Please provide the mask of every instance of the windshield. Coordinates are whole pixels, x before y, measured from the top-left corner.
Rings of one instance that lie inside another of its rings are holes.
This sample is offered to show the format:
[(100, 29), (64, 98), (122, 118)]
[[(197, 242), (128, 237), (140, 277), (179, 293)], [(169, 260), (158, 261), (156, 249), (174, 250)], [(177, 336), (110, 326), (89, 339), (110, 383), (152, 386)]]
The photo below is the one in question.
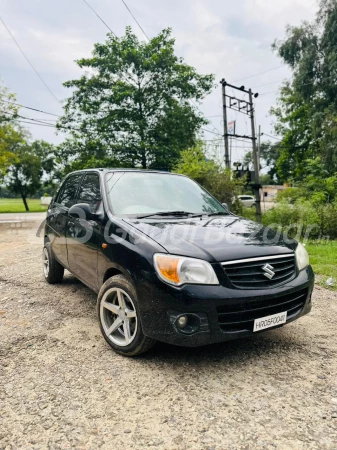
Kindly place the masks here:
[(209, 194), (196, 183), (190, 179), (182, 176), (172, 174), (137, 172), (116, 172), (106, 174), (106, 184), (108, 196), (113, 213), (117, 215), (137, 215), (165, 212), (170, 211), (184, 211), (195, 214), (198, 213), (203, 214), (222, 213), (226, 214), (227, 212), (217, 200)]

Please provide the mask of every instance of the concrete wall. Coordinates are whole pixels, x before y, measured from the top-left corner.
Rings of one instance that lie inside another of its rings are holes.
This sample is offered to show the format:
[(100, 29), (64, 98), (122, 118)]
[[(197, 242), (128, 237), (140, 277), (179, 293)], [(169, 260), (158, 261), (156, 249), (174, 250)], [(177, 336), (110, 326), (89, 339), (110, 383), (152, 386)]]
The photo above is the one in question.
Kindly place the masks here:
[(262, 187), (261, 192), (261, 201), (267, 202), (271, 202), (275, 200), (279, 191), (283, 191), (283, 190), (287, 189), (288, 186), (274, 185), (267, 185)]

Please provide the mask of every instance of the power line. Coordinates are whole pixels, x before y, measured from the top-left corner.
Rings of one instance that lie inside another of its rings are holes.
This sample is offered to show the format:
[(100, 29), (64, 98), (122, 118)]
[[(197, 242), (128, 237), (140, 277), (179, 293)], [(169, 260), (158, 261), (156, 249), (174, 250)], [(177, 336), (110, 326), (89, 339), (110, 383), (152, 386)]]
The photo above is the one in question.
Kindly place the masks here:
[[(12, 120), (22, 123), (34, 124), (38, 124), (49, 127), (50, 128), (59, 128), (69, 130), (78, 130), (80, 129), (76, 128), (49, 123), (45, 122), (45, 121), (34, 118), (28, 117), (13, 113), (9, 113), (5, 111), (0, 111), (0, 112), (4, 112), (6, 114), (10, 114), (13, 119)], [(23, 119), (31, 121), (32, 122), (24, 122), (26, 121), (16, 119), (17, 116), (19, 119)]]
[(52, 91), (41, 76), (37, 70), (26, 55), (25, 53), (9, 29), (2, 18), (0, 16), (0, 20), (4, 26), (14, 42), (28, 63), (40, 80), (45, 87), (57, 102), (59, 103), (59, 101)]
[(268, 83), (263, 84), (256, 86), (252, 87), (252, 89), (254, 89), (264, 86), (266, 86), (274, 84), (280, 83), (284, 81), (284, 78), (283, 80), (279, 80)]
[(50, 124), (37, 119), (27, 117), (18, 115), (20, 116), (19, 117), (24, 119), (29, 120), (35, 123), (50, 127), (51, 128), (70, 130), (80, 131), (80, 129), (69, 126), (65, 126), (54, 124)]
[[(233, 149), (241, 149), (249, 151), (253, 150), (250, 148), (252, 147), (248, 147), (239, 145), (235, 145), (234, 147), (233, 145)], [(215, 145), (219, 145), (217, 144), (216, 143), (216, 139), (215, 141), (213, 140), (203, 140), (203, 142), (207, 142), (214, 143)]]
[(36, 122), (30, 122), (23, 120), (16, 120), (16, 122), (23, 123), (27, 124), (34, 125), (42, 126), (50, 128), (55, 128), (49, 125)]
[[(297, 87), (298, 87), (316, 84), (317, 80), (316, 80), (310, 82), (298, 84)], [(321, 78), (319, 81), (319, 82), (328, 80), (332, 78), (336, 78), (336, 76), (334, 75), (330, 75), (332, 76)], [(266, 95), (272, 93), (278, 92), (278, 90), (274, 90), (276, 91), (270, 91), (263, 93), (259, 94), (260, 96), (262, 95)], [(260, 87), (265, 85), (277, 83), (277, 82), (273, 82), (274, 83), (270, 83), (254, 87)], [(280, 80), (279, 82), (281, 82), (285, 80)], [(294, 79), (293, 82), (294, 84)]]
[(218, 136), (222, 136), (222, 135), (211, 130), (205, 128), (201, 128), (201, 130), (211, 133)]
[[(16, 117), (23, 119), (32, 120), (43, 124), (48, 125), (52, 127), (55, 127), (55, 125), (47, 123), (42, 120), (32, 118), (23, 116), (16, 113), (7, 112), (3, 110), (0, 110), (0, 112), (6, 114), (4, 115), (5, 119), (14, 120), (16, 119)], [(7, 117), (6, 115), (7, 113)], [(9, 114), (9, 118), (8, 116)]]
[[(99, 19), (107, 28), (117, 39), (118, 37), (109, 26), (102, 18), (93, 8), (86, 0), (83, 0), (83, 1), (94, 13)], [(119, 77), (120, 75), (121, 80), (122, 80), (127, 83), (129, 82), (125, 77), (120, 74)]]
[(248, 144), (250, 143), (246, 141), (248, 140), (246, 140), (240, 139), (235, 137), (231, 137), (231, 139), (235, 140), (235, 142), (242, 142)]
[(52, 124), (45, 122), (42, 120), (37, 119), (23, 116), (19, 115), (18, 116), (19, 118), (34, 121), (32, 122), (36, 122), (42, 124), (47, 125), (54, 128), (56, 127), (56, 124)]
[(132, 12), (124, 0), (122, 0), (123, 3), (137, 24), (138, 26), (141, 30), (147, 39), (149, 42), (150, 40), (148, 36), (145, 32), (144, 30), (136, 18), (133, 14)]
[(94, 9), (86, 0), (83, 0), (83, 1), (93, 12), (99, 19), (109, 30), (117, 39), (117, 36), (109, 26), (102, 18)]
[[(15, 119), (16, 118), (12, 119), (12, 120), (24, 123), (35, 124), (46, 126), (50, 128), (57, 128), (56, 124), (52, 124), (44, 122), (40, 120), (24, 116), (18, 115), (19, 119), (23, 119), (31, 121), (29, 122), (25, 122), (21, 120)], [(71, 127), (67, 127), (59, 126), (61, 128), (69, 130), (76, 130), (76, 129)]]
[(270, 135), (264, 132), (263, 135), (264, 133), (264, 135), (279, 141), (282, 142), (283, 140), (284, 139), (280, 139), (272, 135)]
[(0, 100), (2, 101), (11, 104), (27, 109), (39, 112), (45, 114), (57, 117), (61, 117), (60, 116), (52, 113), (47, 112), (34, 108), (26, 106), (25, 106), (21, 104), (6, 100)]
[(270, 91), (259, 94), (260, 97), (266, 95), (273, 93), (275, 93), (279, 91), (277, 90), (273, 91)]
[(260, 72), (256, 74), (248, 76), (247, 77), (236, 80), (233, 82), (235, 83), (239, 81), (242, 81), (256, 76), (264, 74), (269, 72), (286, 66), (282, 65), (281, 65), (276, 67), (275, 67), (262, 72)]

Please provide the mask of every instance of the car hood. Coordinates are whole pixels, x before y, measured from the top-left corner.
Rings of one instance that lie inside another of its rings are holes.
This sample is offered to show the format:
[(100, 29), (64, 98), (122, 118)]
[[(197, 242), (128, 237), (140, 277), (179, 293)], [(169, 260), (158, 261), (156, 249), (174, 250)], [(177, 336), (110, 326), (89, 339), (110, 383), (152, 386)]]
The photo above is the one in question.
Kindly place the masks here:
[(123, 220), (158, 243), (170, 254), (181, 255), (203, 259), (212, 262), (230, 261), (239, 259), (293, 253), (297, 245), (296, 240), (285, 240), (281, 233), (252, 221), (232, 215), (217, 217), (207, 217), (188, 219), (128, 219)]

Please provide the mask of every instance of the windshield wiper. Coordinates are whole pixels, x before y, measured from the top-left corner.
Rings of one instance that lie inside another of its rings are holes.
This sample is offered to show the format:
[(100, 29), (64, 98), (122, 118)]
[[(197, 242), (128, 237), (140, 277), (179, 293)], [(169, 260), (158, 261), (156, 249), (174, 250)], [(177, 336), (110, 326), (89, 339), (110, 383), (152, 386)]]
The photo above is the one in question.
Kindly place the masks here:
[(157, 212), (143, 215), (137, 216), (137, 219), (142, 219), (154, 216), (186, 216), (193, 215), (194, 213), (183, 211), (165, 211), (163, 212)]
[(205, 216), (209, 217), (211, 216), (230, 215), (230, 213), (228, 212), (203, 213), (195, 213), (183, 211), (165, 211), (163, 212), (159, 212), (153, 213), (137, 216), (137, 219), (142, 219), (154, 216), (188, 216), (192, 218), (196, 218)]
[(228, 212), (216, 212), (214, 213), (210, 213), (206, 214), (208, 217), (213, 216), (230, 215), (230, 213)]

